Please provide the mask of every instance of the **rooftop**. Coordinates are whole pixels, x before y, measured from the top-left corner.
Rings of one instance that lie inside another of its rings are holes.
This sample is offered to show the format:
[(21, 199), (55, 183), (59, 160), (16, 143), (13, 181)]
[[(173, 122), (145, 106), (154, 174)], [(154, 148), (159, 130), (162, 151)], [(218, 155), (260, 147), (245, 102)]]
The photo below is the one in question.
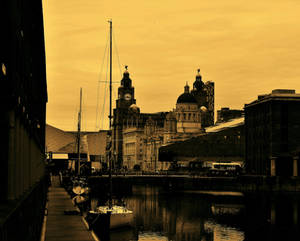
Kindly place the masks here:
[(258, 95), (258, 99), (248, 104), (245, 104), (245, 107), (254, 105), (259, 103), (264, 102), (271, 100), (293, 100), (300, 101), (300, 94), (298, 93), (296, 93), (296, 91), (292, 89), (275, 89), (269, 94)]
[(205, 128), (206, 133), (217, 132), (222, 131), (222, 130), (234, 127), (239, 126), (244, 124), (244, 117), (239, 117), (241, 118), (237, 118), (227, 121), (228, 122), (223, 122), (219, 124)]

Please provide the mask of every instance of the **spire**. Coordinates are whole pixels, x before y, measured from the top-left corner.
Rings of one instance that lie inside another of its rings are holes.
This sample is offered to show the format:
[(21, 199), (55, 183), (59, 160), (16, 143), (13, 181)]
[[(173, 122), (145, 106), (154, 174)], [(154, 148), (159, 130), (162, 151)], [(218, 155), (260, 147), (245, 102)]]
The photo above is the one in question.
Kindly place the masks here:
[(123, 74), (123, 79), (121, 81), (121, 86), (127, 87), (131, 87), (131, 79), (129, 78), (128, 65), (125, 65), (125, 70)]
[(197, 72), (196, 79), (193, 85), (193, 90), (196, 91), (202, 90), (204, 83), (202, 81), (202, 77), (200, 73), (200, 69), (201, 68), (197, 69)]
[(184, 88), (184, 93), (189, 93), (189, 87), (188, 82), (186, 82), (186, 86)]
[(129, 77), (128, 66), (129, 65), (125, 65), (125, 70), (123, 74), (124, 78), (125, 76), (128, 77)]
[(202, 78), (202, 77), (200, 73), (200, 68), (198, 68), (197, 71), (196, 80), (200, 80), (201, 82)]

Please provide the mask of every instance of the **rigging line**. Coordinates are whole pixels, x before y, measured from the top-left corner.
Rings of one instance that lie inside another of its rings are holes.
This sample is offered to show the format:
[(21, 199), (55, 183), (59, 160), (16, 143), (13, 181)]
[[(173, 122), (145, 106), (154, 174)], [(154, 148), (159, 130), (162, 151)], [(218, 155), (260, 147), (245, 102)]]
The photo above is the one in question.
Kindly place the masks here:
[(119, 69), (120, 73), (120, 77), (122, 77), (121, 67), (120, 60), (117, 47), (116, 41), (115, 38), (116, 40), (114, 33), (114, 29), (113, 32), (113, 42), (115, 47), (117, 58), (118, 56), (117, 60), (118, 58)]
[(104, 121), (105, 107), (106, 97), (108, 81), (107, 82), (108, 76), (108, 67), (109, 59), (109, 55), (107, 55), (107, 63), (106, 74), (105, 83), (104, 94), (104, 98), (102, 110), (102, 128), (103, 130)]
[(104, 119), (106, 118), (104, 118), (106, 111), (106, 94), (108, 90), (108, 86), (106, 82), (105, 84), (104, 91), (104, 99), (102, 108), (101, 117), (101, 129), (104, 129)]
[(97, 87), (97, 91), (96, 108), (96, 120), (95, 127), (97, 131), (98, 117), (99, 101), (99, 93), (101, 78), (103, 71), (104, 62), (106, 54), (108, 53), (107, 48), (109, 41), (109, 35), (106, 36), (108, 36), (106, 42), (105, 50), (103, 55), (102, 60), (100, 71), (98, 79)]
[[(113, 89), (113, 94), (115, 101), (117, 98), (117, 93), (116, 89)], [(114, 105), (114, 104), (113, 103), (113, 105)]]

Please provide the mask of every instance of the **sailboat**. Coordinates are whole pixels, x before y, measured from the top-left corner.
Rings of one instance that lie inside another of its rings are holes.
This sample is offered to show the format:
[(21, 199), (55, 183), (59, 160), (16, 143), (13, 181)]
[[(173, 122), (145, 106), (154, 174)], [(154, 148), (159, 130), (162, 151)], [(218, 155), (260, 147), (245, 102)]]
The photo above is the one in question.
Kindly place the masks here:
[[(100, 226), (103, 228), (103, 225), (109, 228), (109, 229), (113, 229), (122, 227), (127, 226), (133, 226), (133, 211), (129, 210), (126, 206), (114, 205), (112, 201), (112, 162), (111, 147), (112, 149), (111, 140), (113, 138), (109, 138), (110, 142), (107, 147), (109, 154), (108, 156), (109, 160), (109, 198), (108, 205), (103, 206), (99, 206), (94, 210), (89, 211), (87, 216), (90, 220), (92, 225), (96, 228)], [(112, 132), (112, 91), (112, 20), (109, 20), (110, 26), (110, 82), (109, 86), (110, 92), (109, 120), (110, 136)]]
[(86, 178), (82, 177), (81, 174), (81, 161), (80, 157), (81, 153), (80, 153), (81, 133), (81, 119), (82, 99), (82, 88), (80, 88), (80, 106), (78, 114), (78, 126), (76, 142), (77, 142), (77, 153), (78, 157), (77, 162), (75, 165), (75, 171), (77, 175), (77, 177), (74, 177), (72, 181), (73, 182), (73, 186), (72, 191), (77, 195), (81, 195), (87, 193), (88, 193), (89, 189), (87, 185), (87, 181)]

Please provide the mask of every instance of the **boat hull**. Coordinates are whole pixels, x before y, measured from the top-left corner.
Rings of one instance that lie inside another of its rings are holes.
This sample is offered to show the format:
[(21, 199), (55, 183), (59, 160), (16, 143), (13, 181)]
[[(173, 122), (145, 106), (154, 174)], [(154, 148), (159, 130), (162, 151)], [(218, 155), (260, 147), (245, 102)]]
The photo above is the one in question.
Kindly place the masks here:
[(128, 226), (133, 226), (133, 213), (128, 213), (122, 214), (124, 213), (118, 214), (120, 213), (115, 214), (111, 213), (113, 214), (110, 214), (110, 229), (113, 229)]
[(97, 229), (105, 227), (107, 229), (112, 229), (124, 227), (129, 226), (133, 226), (134, 216), (133, 217), (133, 212), (124, 207), (118, 206), (109, 207), (107, 206), (100, 206), (97, 211), (90, 211), (88, 215), (89, 222), (90, 222), (92, 227)]

